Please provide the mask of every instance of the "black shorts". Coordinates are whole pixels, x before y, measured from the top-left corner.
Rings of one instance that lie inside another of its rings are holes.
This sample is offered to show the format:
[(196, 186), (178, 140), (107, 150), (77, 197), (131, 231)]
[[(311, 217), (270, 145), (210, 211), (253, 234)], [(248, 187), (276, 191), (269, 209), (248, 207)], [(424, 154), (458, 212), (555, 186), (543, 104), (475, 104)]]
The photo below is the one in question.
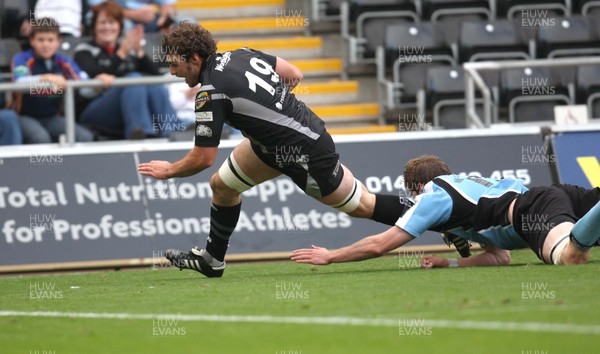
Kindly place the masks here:
[(298, 187), (299, 187), (308, 195), (317, 198), (327, 196), (336, 190), (340, 185), (344, 175), (343, 169), (339, 161), (339, 156), (335, 150), (335, 145), (330, 135), (326, 131), (312, 144), (307, 144), (303, 146), (284, 146), (271, 148), (267, 151), (263, 148), (255, 144), (251, 144), (254, 152), (264, 163), (273, 168), (290, 177)]
[(513, 211), (513, 225), (517, 233), (527, 241), (530, 247), (542, 261), (542, 253), (543, 245), (550, 230), (561, 223), (566, 222), (575, 223), (600, 201), (600, 188), (589, 189), (567, 184), (556, 184), (551, 186), (539, 187), (534, 187), (525, 193), (518, 196)]

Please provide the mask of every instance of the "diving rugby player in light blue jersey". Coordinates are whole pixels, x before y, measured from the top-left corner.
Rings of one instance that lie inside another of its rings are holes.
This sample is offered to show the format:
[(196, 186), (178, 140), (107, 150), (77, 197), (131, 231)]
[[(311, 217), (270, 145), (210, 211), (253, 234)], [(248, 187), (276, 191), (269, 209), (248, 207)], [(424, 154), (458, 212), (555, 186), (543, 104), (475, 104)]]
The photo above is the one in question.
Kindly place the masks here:
[(600, 234), (600, 188), (588, 189), (570, 185), (555, 185), (548, 187), (534, 187), (529, 191), (521, 179), (497, 179), (452, 175), (447, 165), (436, 156), (422, 156), (407, 162), (404, 173), (406, 189), (416, 197), (416, 203), (397, 222), (395, 226), (380, 234), (367, 237), (349, 246), (333, 251), (315, 246), (310, 249), (295, 250), (291, 257), (295, 262), (322, 265), (339, 262), (357, 261), (381, 256), (419, 237), (427, 230), (443, 232), (482, 244), (484, 252), (471, 258), (451, 259), (425, 257), (420, 261), (423, 268), (468, 266), (505, 265), (510, 263), (510, 250), (530, 247), (540, 259), (549, 264), (577, 264), (587, 262), (589, 248), (597, 244)]

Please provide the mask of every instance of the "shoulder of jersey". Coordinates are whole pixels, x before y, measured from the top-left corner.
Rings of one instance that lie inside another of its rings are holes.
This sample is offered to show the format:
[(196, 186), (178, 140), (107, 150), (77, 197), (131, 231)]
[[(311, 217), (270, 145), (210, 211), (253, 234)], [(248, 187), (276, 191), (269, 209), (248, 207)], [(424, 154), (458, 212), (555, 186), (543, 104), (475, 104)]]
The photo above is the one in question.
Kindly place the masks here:
[(241, 49), (222, 53), (216, 57), (212, 65), (210, 73), (211, 78), (211, 82), (215, 89), (229, 95), (232, 94), (234, 95), (244, 88), (246, 84), (244, 83), (245, 77), (243, 73), (247, 64), (245, 63), (244, 58), (240, 54)]
[(233, 71), (239, 70), (239, 65), (244, 63), (244, 54), (247, 53), (245, 50), (239, 49), (222, 53), (219, 53), (216, 57), (212, 65), (212, 70), (213, 74), (218, 73), (227, 73)]

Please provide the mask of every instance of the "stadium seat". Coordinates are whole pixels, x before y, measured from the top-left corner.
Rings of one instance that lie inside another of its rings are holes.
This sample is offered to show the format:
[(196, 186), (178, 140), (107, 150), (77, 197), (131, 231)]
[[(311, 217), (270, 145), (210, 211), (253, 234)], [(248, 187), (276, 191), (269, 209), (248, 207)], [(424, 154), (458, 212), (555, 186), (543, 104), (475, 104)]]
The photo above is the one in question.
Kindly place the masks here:
[(19, 34), (19, 30), (24, 19), (29, 19), (31, 15), (30, 12), (34, 7), (34, 2), (31, 0), (3, 0), (0, 4), (0, 30), (2, 38), (16, 38)]
[(596, 18), (600, 17), (600, 1), (598, 0), (581, 0), (578, 2), (579, 8), (579, 12), (584, 16), (591, 16)]
[[(316, 7), (316, 11), (319, 17), (315, 20), (340, 20), (340, 5), (346, 0), (312, 0), (313, 8)], [(315, 10), (312, 11), (315, 12)]]
[(591, 118), (600, 118), (600, 65), (585, 65), (577, 68), (577, 104), (586, 104)]
[(567, 16), (571, 15), (570, 0), (496, 0), (497, 17), (501, 18), (512, 19), (517, 19), (521, 20), (523, 18), (530, 23), (529, 25), (533, 26), (535, 22), (539, 23), (556, 16)]
[(21, 49), (19, 41), (15, 39), (6, 38), (4, 39), (0, 39), (0, 71), (6, 73), (10, 72), (10, 68), (12, 60), (15, 54), (20, 53)]
[(384, 44), (386, 55), (386, 61), (391, 63), (403, 56), (416, 55), (425, 55), (444, 56), (451, 62), (456, 60), (455, 54), (450, 44), (444, 41), (443, 32), (444, 29), (427, 22), (416, 24), (409, 23), (389, 25), (385, 28), (384, 40)]
[(88, 42), (92, 37), (81, 37), (79, 38), (70, 36), (66, 36), (62, 38), (61, 43), (59, 47), (59, 53), (68, 57), (73, 58), (75, 52), (75, 48), (79, 43)]
[[(383, 44), (384, 33), (386, 25), (409, 22), (414, 23), (419, 21), (419, 18), (415, 12), (413, 3), (408, 0), (377, 0), (373, 1), (361, 0), (354, 0), (350, 3), (346, 2), (341, 5), (341, 17), (342, 21), (341, 30), (342, 37), (347, 43), (344, 56), (349, 64), (357, 64), (374, 63), (375, 50), (378, 46)], [(351, 33), (350, 28), (351, 22), (356, 24), (355, 31)]]
[(598, 30), (594, 19), (583, 16), (566, 17), (556, 18), (556, 25), (551, 27), (539, 27), (537, 37), (539, 58), (553, 58), (569, 56), (579, 56), (596, 55), (600, 54), (600, 39), (598, 35)]
[(459, 43), (459, 56), (461, 62), (490, 60), (529, 59), (534, 59), (534, 54), (531, 46), (523, 37), (521, 32), (514, 21), (504, 20), (498, 20), (496, 21), (486, 21), (468, 22), (462, 23), (460, 32)]
[(159, 71), (163, 73), (168, 72), (168, 66), (166, 62), (165, 54), (161, 48), (163, 34), (159, 32), (155, 32), (153, 33), (145, 33), (144, 38), (142, 41), (142, 48), (145, 53), (155, 65), (159, 67)]
[(392, 69), (392, 80), (385, 80), (379, 75), (380, 83), (385, 86), (385, 103), (388, 108), (399, 107), (413, 107), (417, 104), (419, 93), (425, 87), (427, 68), (442, 65), (456, 65), (457, 61), (452, 49), (444, 40), (438, 28), (429, 22), (420, 24), (399, 24), (386, 27), (385, 38), (385, 60), (377, 60), (378, 72), (382, 72), (383, 67)]
[[(465, 103), (465, 83), (464, 72), (461, 67), (444, 66), (429, 68), (427, 72), (426, 92), (427, 102), (427, 111), (431, 113), (434, 126), (449, 129), (464, 128), (468, 127)], [(476, 108), (481, 116), (482, 108), (481, 102), (480, 98), (477, 102)]]
[(443, 29), (444, 37), (446, 42), (451, 43), (458, 45), (460, 34), (462, 24), (466, 22), (488, 21), (489, 19), (476, 14), (463, 14), (465, 15), (446, 16), (435, 22), (439, 27)]
[(350, 6), (350, 15), (352, 20), (357, 20), (363, 13), (383, 12), (406, 11), (412, 12), (418, 15), (416, 11), (415, 1), (411, 0), (352, 0), (349, 2)]
[(478, 16), (489, 19), (493, 17), (492, 10), (494, 0), (422, 0), (422, 4), (423, 18), (431, 21), (432, 22), (437, 22), (444, 17), (450, 16), (465, 15), (469, 14)]
[(501, 105), (508, 110), (508, 119), (510, 123), (521, 122), (552, 121), (554, 117), (553, 107), (556, 105), (572, 104), (575, 100), (570, 91), (557, 72), (546, 68), (522, 68), (518, 69), (509, 69), (501, 71), (501, 101)]

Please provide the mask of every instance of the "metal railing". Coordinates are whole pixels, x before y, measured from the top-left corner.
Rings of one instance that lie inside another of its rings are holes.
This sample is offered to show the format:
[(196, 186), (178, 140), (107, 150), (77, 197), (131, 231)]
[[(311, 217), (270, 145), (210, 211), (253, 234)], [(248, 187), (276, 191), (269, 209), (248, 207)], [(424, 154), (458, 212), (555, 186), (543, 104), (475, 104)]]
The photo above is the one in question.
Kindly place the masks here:
[[(478, 127), (489, 127), (492, 123), (492, 97), (491, 90), (486, 84), (480, 74), (481, 71), (497, 71), (505, 69), (513, 69), (539, 67), (558, 67), (588, 65), (600, 65), (600, 57), (576, 57), (574, 58), (546, 59), (530, 60), (525, 61), (521, 60), (507, 61), (469, 62), (462, 64), (466, 74), (465, 87), (465, 92), (467, 119), (473, 124)], [(477, 113), (475, 106), (475, 86), (479, 89), (483, 96), (483, 119)]]
[[(102, 81), (97, 79), (90, 80), (68, 80), (63, 93), (64, 105), (64, 110), (66, 142), (67, 145), (73, 145), (75, 142), (75, 89), (90, 87), (95, 88), (104, 86)], [(182, 82), (183, 78), (159, 76), (144, 76), (146, 77), (117, 78), (111, 83), (110, 87), (115, 87), (141, 85), (145, 85), (166, 84), (178, 82)], [(0, 83), (0, 92), (25, 92), (34, 89), (51, 89), (52, 85), (48, 82), (34, 81), (26, 82)]]

